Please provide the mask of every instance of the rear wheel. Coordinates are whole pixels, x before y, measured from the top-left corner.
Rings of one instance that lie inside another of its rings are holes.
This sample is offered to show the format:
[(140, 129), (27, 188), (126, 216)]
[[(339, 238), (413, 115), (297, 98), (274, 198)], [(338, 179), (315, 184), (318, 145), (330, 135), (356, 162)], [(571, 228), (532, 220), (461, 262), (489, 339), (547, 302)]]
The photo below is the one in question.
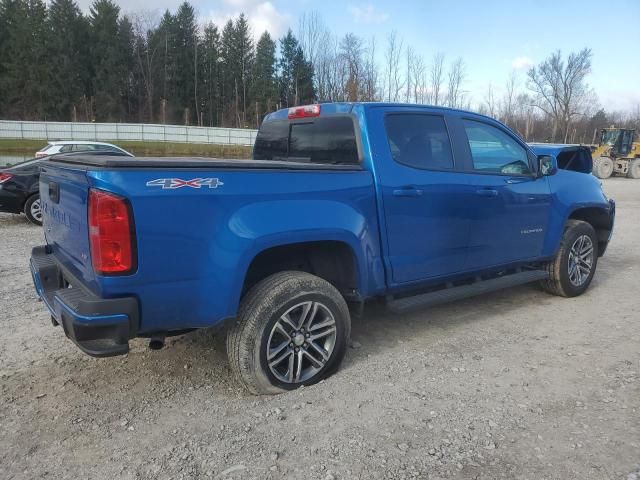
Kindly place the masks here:
[(636, 179), (640, 179), (640, 158), (636, 158), (636, 159), (630, 161), (629, 168), (627, 174), (629, 178)]
[(334, 373), (344, 357), (350, 333), (350, 319), (348, 307), (342, 296), (331, 284), (320, 278), (303, 272), (282, 272), (264, 279), (251, 289), (242, 301), (238, 318), (227, 337), (227, 350), (231, 368), (239, 380), (254, 394), (273, 394), (316, 383)]
[(35, 194), (28, 198), (24, 206), (24, 212), (28, 220), (32, 223), (41, 226), (42, 224), (42, 217), (41, 202), (39, 194)]
[(596, 232), (589, 223), (577, 220), (569, 220), (566, 225), (561, 244), (555, 259), (544, 266), (549, 274), (549, 279), (542, 281), (541, 286), (548, 292), (558, 296), (571, 297), (581, 295), (589, 287), (596, 270), (598, 255), (598, 246)]
[(609, 178), (613, 173), (614, 169), (614, 165), (612, 159), (608, 157), (600, 157), (596, 159), (595, 158), (593, 171), (598, 178), (603, 179)]

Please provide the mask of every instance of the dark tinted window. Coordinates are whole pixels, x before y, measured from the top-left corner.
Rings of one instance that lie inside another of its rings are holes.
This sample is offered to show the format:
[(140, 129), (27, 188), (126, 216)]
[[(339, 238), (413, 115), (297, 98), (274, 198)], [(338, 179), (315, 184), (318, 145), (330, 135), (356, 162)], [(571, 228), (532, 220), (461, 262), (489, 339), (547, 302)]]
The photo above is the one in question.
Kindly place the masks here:
[(443, 117), (421, 114), (399, 114), (387, 116), (385, 121), (390, 150), (394, 161), (416, 168), (441, 170), (453, 168), (453, 159), (450, 142), (445, 123)]
[(531, 173), (526, 150), (512, 137), (498, 128), (485, 123), (468, 120), (464, 120), (464, 127), (467, 135), (473, 162), (474, 169), (483, 172), (510, 175), (527, 174)]
[(277, 121), (265, 122), (261, 127), (256, 140), (253, 157), (258, 160), (286, 160), (302, 162), (347, 164), (358, 164), (358, 157), (353, 120), (348, 117), (328, 117), (293, 123), (286, 121)]

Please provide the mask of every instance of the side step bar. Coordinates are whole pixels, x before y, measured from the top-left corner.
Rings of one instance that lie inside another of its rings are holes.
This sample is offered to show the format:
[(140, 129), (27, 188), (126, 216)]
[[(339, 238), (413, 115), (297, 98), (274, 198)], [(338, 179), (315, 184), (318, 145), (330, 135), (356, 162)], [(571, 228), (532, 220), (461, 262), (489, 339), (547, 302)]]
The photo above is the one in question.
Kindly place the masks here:
[(527, 270), (486, 280), (481, 280), (470, 284), (454, 287), (447, 288), (433, 292), (388, 301), (387, 306), (389, 310), (395, 313), (405, 313), (413, 310), (474, 296), (528, 283), (541, 280), (548, 278), (548, 272), (543, 270)]

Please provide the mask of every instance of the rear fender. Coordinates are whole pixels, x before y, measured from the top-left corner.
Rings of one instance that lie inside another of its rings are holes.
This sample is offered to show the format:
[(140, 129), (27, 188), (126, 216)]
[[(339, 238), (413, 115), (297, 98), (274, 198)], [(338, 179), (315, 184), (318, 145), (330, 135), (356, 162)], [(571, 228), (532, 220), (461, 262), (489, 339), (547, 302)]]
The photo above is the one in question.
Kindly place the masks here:
[(384, 277), (382, 261), (377, 255), (379, 250), (377, 225), (370, 224), (376, 218), (374, 214), (367, 219), (363, 214), (347, 204), (326, 200), (302, 200), (296, 201), (274, 200), (250, 204), (236, 211), (229, 220), (229, 229), (246, 248), (241, 252), (235, 277), (232, 283), (234, 287), (230, 304), (234, 314), (238, 307), (246, 274), (253, 259), (262, 252), (270, 248), (308, 242), (329, 241), (341, 242), (349, 246), (354, 255), (358, 277), (358, 293), (364, 297), (384, 288)]

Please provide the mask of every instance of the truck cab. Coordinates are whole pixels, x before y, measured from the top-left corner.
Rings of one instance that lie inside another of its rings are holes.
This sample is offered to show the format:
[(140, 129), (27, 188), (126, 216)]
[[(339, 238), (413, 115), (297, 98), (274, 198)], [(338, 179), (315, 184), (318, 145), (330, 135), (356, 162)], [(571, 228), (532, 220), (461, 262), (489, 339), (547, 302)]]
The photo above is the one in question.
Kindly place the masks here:
[(339, 103), (295, 107), (267, 114), (259, 131), (251, 160), (197, 159), (55, 158), (43, 164), (40, 185), (47, 245), (34, 249), (31, 266), (37, 291), (67, 335), (85, 352), (98, 357), (127, 353), (130, 339), (139, 336), (153, 337), (152, 346), (161, 346), (165, 336), (196, 328), (228, 325), (228, 350), (231, 367), (246, 387), (254, 393), (276, 393), (319, 381), (337, 370), (349, 342), (350, 319), (369, 299), (382, 298), (392, 311), (400, 312), (536, 281), (551, 293), (567, 297), (581, 295), (588, 287), (613, 232), (615, 206), (592, 175), (559, 169), (555, 155), (536, 154), (518, 135), (494, 119), (466, 111), (417, 105), (369, 103)]

